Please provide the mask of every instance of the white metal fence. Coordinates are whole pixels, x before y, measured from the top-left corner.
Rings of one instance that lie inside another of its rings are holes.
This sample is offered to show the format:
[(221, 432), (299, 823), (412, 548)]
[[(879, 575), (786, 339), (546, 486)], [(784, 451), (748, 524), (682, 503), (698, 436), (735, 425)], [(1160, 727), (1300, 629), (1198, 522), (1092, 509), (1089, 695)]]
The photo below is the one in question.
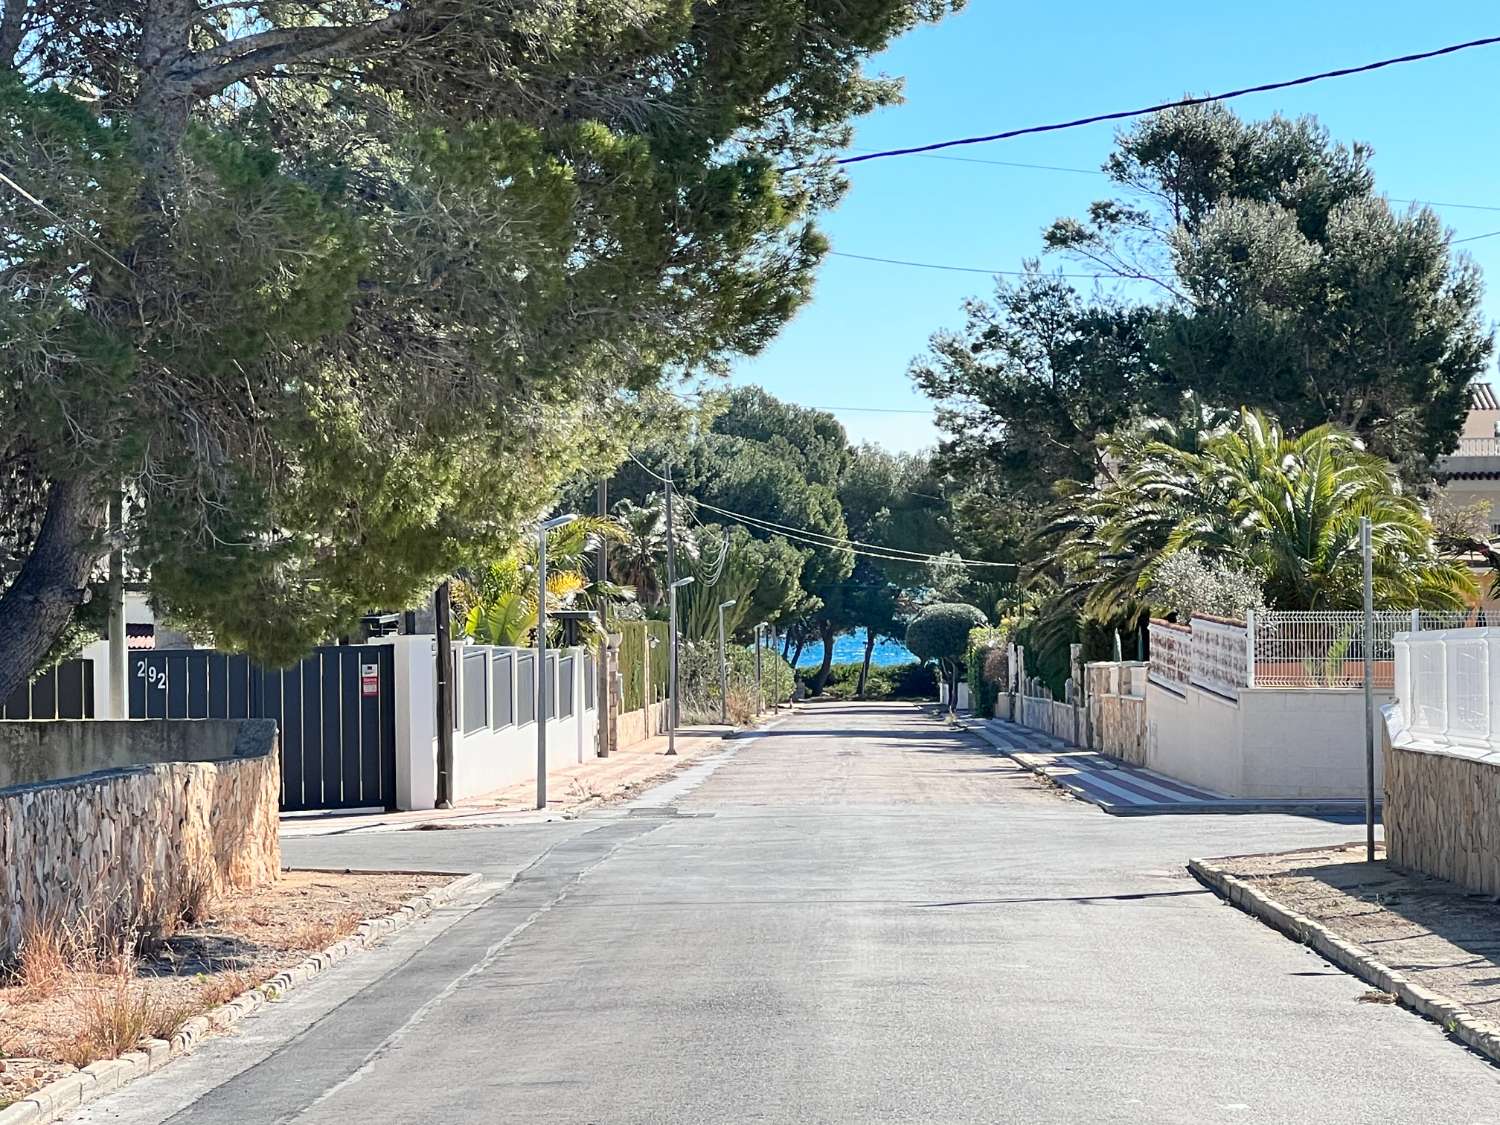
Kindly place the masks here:
[(1452, 630), (1406, 633), (1394, 643), (1395, 690), (1409, 731), (1421, 738), (1466, 745), (1493, 746), (1500, 742), (1500, 628), (1467, 628)]
[[(1254, 645), (1254, 687), (1337, 688), (1362, 687), (1364, 680), (1363, 612), (1355, 611), (1266, 611), (1253, 615)], [(1373, 687), (1390, 690), (1394, 682), (1394, 652), (1391, 640), (1398, 632), (1456, 628), (1483, 621), (1482, 611), (1439, 613), (1420, 611), (1379, 611), (1373, 614)]]

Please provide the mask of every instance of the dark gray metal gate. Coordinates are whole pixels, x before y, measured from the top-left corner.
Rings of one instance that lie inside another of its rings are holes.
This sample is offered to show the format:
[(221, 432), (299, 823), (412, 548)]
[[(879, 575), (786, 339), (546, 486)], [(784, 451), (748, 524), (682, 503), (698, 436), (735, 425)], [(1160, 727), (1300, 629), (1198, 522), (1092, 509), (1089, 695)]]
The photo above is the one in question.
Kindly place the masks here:
[(93, 661), (81, 659), (64, 660), (29, 683), (19, 688), (0, 707), (0, 720), (94, 719), (94, 698)]
[(281, 807), (285, 811), (395, 806), (394, 652), (390, 645), (322, 646), (299, 664), (285, 669), (263, 668), (245, 657), (204, 650), (161, 650), (130, 653), (129, 700), (131, 718), (195, 719), (200, 718), (273, 718), (279, 723), (282, 769)]

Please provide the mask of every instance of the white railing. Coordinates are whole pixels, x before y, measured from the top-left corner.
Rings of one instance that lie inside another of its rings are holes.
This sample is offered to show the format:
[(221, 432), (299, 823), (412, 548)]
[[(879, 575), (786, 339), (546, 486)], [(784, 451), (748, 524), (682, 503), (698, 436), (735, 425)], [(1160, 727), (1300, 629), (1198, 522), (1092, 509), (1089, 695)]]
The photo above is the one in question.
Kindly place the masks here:
[(1148, 679), (1169, 686), (1186, 685), (1190, 682), (1193, 668), (1192, 631), (1190, 627), (1153, 619), (1149, 625), (1150, 660), (1148, 668)]
[(1195, 615), (1191, 622), (1191, 679), (1194, 684), (1223, 695), (1236, 696), (1239, 689), (1248, 685), (1247, 631), (1243, 623)]
[(1450, 456), (1470, 457), (1491, 456), (1500, 456), (1500, 438), (1492, 437), (1467, 437), (1459, 439), (1458, 447)]
[[(1288, 688), (1361, 688), (1364, 677), (1363, 612), (1356, 610), (1344, 611), (1263, 611), (1254, 615), (1254, 665), (1253, 686)], [(1481, 611), (1442, 613), (1407, 611), (1377, 611), (1373, 616), (1373, 687), (1388, 691), (1394, 684), (1392, 638), (1399, 632), (1454, 628), (1484, 620)]]
[(1500, 628), (1465, 628), (1424, 632), (1399, 632), (1393, 639), (1395, 694), (1407, 732), (1420, 741), (1487, 747), (1500, 746), (1500, 650)]

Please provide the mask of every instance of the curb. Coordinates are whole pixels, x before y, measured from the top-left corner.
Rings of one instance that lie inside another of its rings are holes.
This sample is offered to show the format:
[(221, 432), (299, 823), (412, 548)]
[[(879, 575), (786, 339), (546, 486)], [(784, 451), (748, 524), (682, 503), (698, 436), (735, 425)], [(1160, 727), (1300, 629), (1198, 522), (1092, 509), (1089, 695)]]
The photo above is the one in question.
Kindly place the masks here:
[[(1438, 1024), (1449, 1034), (1495, 1063), (1500, 1063), (1500, 1024), (1486, 1020), (1445, 995), (1431, 991), (1379, 961), (1367, 948), (1341, 938), (1320, 923), (1289, 910), (1248, 883), (1203, 860), (1191, 859), (1187, 866), (1190, 873), (1224, 900), (1299, 943), (1307, 945), (1326, 960), (1354, 976), (1396, 997), (1402, 1006)], [(0, 1125), (8, 1125), (1, 1116)]]
[(43, 1125), (103, 1095), (158, 1070), (176, 1058), (192, 1052), (209, 1035), (229, 1029), (264, 1004), (277, 1001), (294, 988), (313, 979), (357, 951), (374, 946), (477, 885), (482, 877), (475, 871), (430, 892), (410, 898), (391, 914), (361, 922), (353, 934), (290, 968), (282, 970), (258, 987), (187, 1021), (170, 1040), (149, 1040), (141, 1050), (128, 1052), (115, 1059), (100, 1060), (44, 1086), (0, 1110), (0, 1125)]
[(1041, 765), (1028, 760), (1032, 755), (1046, 751), (1020, 750), (998, 742), (988, 732), (985, 721), (960, 716), (958, 722), (965, 732), (980, 739), (1057, 790), (1097, 808), (1111, 816), (1124, 817), (1163, 815), (1211, 815), (1272, 814), (1317, 817), (1364, 816), (1363, 800), (1317, 799), (1294, 799), (1281, 801), (1262, 798), (1227, 798), (1211, 802), (1172, 802), (1129, 804), (1108, 803), (1079, 787), (1073, 786), (1048, 774)]

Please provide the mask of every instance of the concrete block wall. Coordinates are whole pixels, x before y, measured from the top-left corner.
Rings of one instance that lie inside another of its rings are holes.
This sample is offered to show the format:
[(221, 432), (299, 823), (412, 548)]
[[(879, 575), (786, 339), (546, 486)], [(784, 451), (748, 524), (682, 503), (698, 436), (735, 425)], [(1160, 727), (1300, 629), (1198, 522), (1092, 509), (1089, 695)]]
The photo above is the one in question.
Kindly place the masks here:
[(226, 755), (206, 760), (180, 761), (160, 760), (0, 789), (0, 955), (12, 954), (29, 924), (56, 924), (118, 938), (138, 932), (170, 932), (188, 908), (233, 889), (249, 888), (275, 880), (280, 869), (278, 805), (280, 782), (275, 722), (268, 720), (209, 720), (164, 724), (142, 721), (27, 722), (29, 738), (58, 743), (57, 760), (73, 761), (81, 741), (77, 727), (92, 727), (87, 740), (150, 741), (149, 728), (176, 727)]

